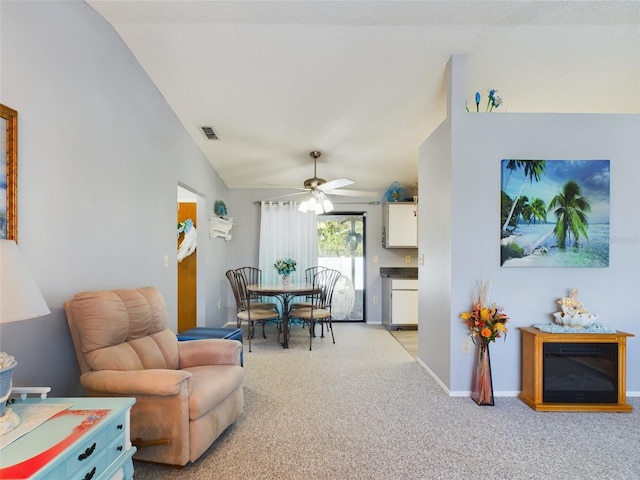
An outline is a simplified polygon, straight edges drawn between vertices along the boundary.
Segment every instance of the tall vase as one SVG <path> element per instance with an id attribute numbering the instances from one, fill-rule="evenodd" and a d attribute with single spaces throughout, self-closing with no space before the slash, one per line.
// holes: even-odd
<path id="1" fill-rule="evenodd" d="M 282 284 L 285 285 L 289 285 L 290 283 L 290 275 L 283 275 L 282 278 Z"/>
<path id="2" fill-rule="evenodd" d="M 473 374 L 471 398 L 479 405 L 494 406 L 494 400 L 489 349 L 489 341 L 480 338 L 476 347 L 475 365 Z"/>

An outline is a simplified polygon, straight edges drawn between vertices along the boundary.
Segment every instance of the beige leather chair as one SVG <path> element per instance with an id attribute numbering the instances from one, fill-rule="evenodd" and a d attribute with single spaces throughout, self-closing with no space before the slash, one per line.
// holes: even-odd
<path id="1" fill-rule="evenodd" d="M 178 342 L 175 334 L 167 328 L 167 308 L 163 296 L 154 287 L 78 293 L 64 305 L 81 373 L 80 381 L 89 396 L 117 396 L 136 397 L 136 402 L 131 411 L 131 438 L 139 448 L 134 459 L 182 466 L 194 461 L 206 451 L 221 433 L 239 417 L 243 410 L 243 388 L 244 370 L 240 365 L 241 343 L 235 340 L 213 339 Z"/>

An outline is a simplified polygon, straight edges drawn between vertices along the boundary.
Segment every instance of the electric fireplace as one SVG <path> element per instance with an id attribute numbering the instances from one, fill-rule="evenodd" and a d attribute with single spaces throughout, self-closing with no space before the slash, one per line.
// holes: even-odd
<path id="1" fill-rule="evenodd" d="M 538 411 L 594 411 L 631 412 L 633 408 L 626 401 L 626 339 L 634 335 L 625 332 L 595 333 L 548 333 L 533 327 L 519 328 L 521 332 L 522 360 L 522 387 L 519 397 L 525 404 Z"/>
<path id="2" fill-rule="evenodd" d="M 543 402 L 548 403 L 617 403 L 618 395 L 618 343 L 543 343 Z"/>

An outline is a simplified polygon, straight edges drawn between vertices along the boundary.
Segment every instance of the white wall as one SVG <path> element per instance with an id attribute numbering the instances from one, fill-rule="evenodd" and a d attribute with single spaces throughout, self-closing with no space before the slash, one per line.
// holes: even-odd
<path id="1" fill-rule="evenodd" d="M 579 288 L 581 302 L 607 325 L 618 330 L 640 335 L 637 318 L 632 312 L 638 288 L 637 272 L 640 268 L 640 215 L 636 212 L 640 201 L 640 141 L 640 115 L 582 114 L 479 114 L 464 112 L 465 81 L 456 75 L 465 76 L 464 57 L 454 56 L 451 63 L 453 106 L 443 132 L 437 131 L 435 139 L 427 139 L 420 151 L 420 199 L 430 195 L 421 191 L 423 183 L 427 185 L 451 171 L 452 182 L 448 192 L 440 191 L 445 212 L 424 215 L 421 207 L 420 248 L 427 258 L 443 255 L 442 244 L 437 242 L 440 231 L 446 236 L 446 224 L 436 232 L 428 232 L 432 222 L 440 221 L 451 203 L 451 243 L 445 253 L 451 258 L 449 287 L 421 281 L 421 294 L 434 303 L 420 302 L 420 358 L 453 394 L 466 394 L 470 386 L 472 355 L 462 355 L 462 342 L 468 332 L 457 315 L 469 308 L 475 282 L 482 277 L 492 282 L 491 299 L 503 305 L 511 318 L 506 342 L 499 341 L 491 346 L 493 381 L 496 394 L 514 394 L 520 390 L 520 337 L 518 328 L 551 321 L 551 313 L 557 310 L 556 299 L 567 295 L 571 287 Z M 611 163 L 610 267 L 606 268 L 501 268 L 499 259 L 500 173 L 501 159 L 609 159 Z M 627 394 L 640 395 L 640 349 L 638 336 L 627 343 Z M 437 343 L 426 338 L 427 332 L 449 343 L 450 352 L 443 346 L 432 352 L 422 348 Z M 445 156 L 448 135 L 451 139 L 451 156 Z M 442 366 L 440 356 L 449 362 L 448 373 Z M 446 279 L 446 265 L 441 264 L 441 275 Z M 435 310 L 443 318 L 429 318 Z M 442 155 L 442 164 L 435 159 Z"/>
<path id="2" fill-rule="evenodd" d="M 227 265 L 228 244 L 220 239 L 207 239 L 206 217 L 213 214 L 213 202 L 227 197 L 227 188 L 193 142 L 178 119 L 111 26 L 84 2 L 22 2 L 4 1 L 0 3 L 1 49 L 1 102 L 19 111 L 18 243 L 52 312 L 47 317 L 1 326 L 0 349 L 15 355 L 19 363 L 14 374 L 15 385 L 51 385 L 55 396 L 79 394 L 77 364 L 63 310 L 63 302 L 79 291 L 155 285 L 164 295 L 169 306 L 171 328 L 176 328 L 177 295 L 176 260 L 176 185 L 188 186 L 207 200 L 203 228 L 199 228 L 198 256 L 205 256 L 206 318 L 197 319 L 200 324 L 223 325 L 224 319 L 216 304 L 225 292 L 224 275 Z M 163 266 L 164 255 L 170 255 L 169 268 Z"/>

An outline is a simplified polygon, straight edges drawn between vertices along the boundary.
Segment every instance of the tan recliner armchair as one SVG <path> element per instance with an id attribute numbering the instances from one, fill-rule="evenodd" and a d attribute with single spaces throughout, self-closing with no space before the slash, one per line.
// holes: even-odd
<path id="1" fill-rule="evenodd" d="M 239 417 L 243 410 L 243 387 L 244 371 L 240 365 L 241 343 L 235 340 L 213 339 L 178 342 L 175 334 L 167 328 L 167 307 L 164 299 L 158 290 L 152 287 L 78 293 L 64 305 L 81 373 L 80 381 L 89 396 L 119 396 L 136 397 L 136 402 L 131 411 L 131 439 L 140 446 L 134 459 L 182 466 L 203 454 L 219 435 Z"/>

